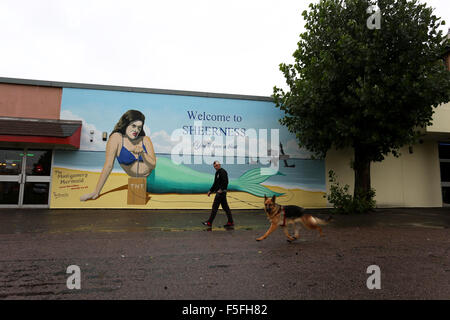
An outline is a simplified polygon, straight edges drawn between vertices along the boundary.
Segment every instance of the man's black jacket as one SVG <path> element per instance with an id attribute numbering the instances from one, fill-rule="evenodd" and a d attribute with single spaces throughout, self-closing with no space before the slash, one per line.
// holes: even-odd
<path id="1" fill-rule="evenodd" d="M 214 182 L 210 190 L 210 192 L 216 192 L 220 189 L 221 190 L 226 190 L 228 185 L 228 176 L 226 171 L 222 168 L 220 168 L 220 169 L 216 171 Z"/>

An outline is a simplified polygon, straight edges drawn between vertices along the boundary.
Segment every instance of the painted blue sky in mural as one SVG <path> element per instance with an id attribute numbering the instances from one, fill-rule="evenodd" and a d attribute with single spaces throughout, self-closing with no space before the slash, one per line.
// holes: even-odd
<path id="1" fill-rule="evenodd" d="M 106 144 L 101 138 L 101 132 L 110 133 L 122 114 L 131 109 L 140 110 L 146 117 L 145 128 L 146 134 L 152 138 L 156 153 L 169 153 L 175 143 L 169 138 L 175 129 L 182 129 L 186 132 L 192 132 L 192 128 L 196 125 L 195 121 L 201 121 L 202 126 L 207 126 L 211 128 L 208 134 L 213 134 L 213 127 L 216 133 L 224 132 L 237 134 L 242 133 L 241 129 L 255 129 L 259 134 L 259 129 L 279 129 L 280 140 L 286 153 L 297 158 L 309 158 L 310 153 L 299 149 L 293 135 L 289 133 L 287 129 L 279 124 L 278 120 L 283 116 L 283 112 L 275 108 L 273 102 L 246 100 L 158 94 L 114 91 L 64 88 L 62 97 L 61 114 L 61 119 L 82 120 L 83 126 L 81 150 L 104 151 Z M 264 137 L 270 145 L 270 133 Z M 92 143 L 90 139 L 90 131 L 94 131 Z M 208 121 L 204 119 L 214 119 L 217 121 Z"/>

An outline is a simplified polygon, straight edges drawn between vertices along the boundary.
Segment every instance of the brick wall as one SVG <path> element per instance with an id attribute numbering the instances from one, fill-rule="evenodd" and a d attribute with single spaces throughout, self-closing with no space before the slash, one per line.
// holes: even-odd
<path id="1" fill-rule="evenodd" d="M 59 119 L 62 94 L 62 88 L 61 88 L 27 85 L 21 85 L 0 83 L 0 117 L 38 118 L 41 119 Z"/>

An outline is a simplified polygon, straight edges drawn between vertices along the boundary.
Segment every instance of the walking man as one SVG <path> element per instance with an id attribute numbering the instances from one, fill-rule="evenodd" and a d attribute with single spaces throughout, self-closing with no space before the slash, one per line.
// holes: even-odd
<path id="1" fill-rule="evenodd" d="M 217 213 L 220 204 L 225 211 L 228 219 L 228 223 L 223 226 L 226 228 L 233 227 L 234 225 L 232 216 L 231 211 L 228 205 L 226 195 L 227 197 L 228 177 L 227 172 L 223 169 L 218 161 L 214 161 L 213 165 L 216 170 L 214 182 L 208 194 L 208 198 L 212 192 L 217 192 L 213 202 L 211 214 L 208 220 L 201 223 L 206 226 L 211 227 Z"/>

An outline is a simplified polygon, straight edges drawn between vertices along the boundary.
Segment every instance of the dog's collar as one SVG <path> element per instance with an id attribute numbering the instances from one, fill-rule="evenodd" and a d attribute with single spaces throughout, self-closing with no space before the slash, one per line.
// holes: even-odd
<path id="1" fill-rule="evenodd" d="M 268 216 L 271 218 L 272 218 L 278 215 L 281 215 L 281 217 L 283 220 L 283 224 L 280 226 L 284 226 L 286 225 L 285 208 L 283 206 L 279 205 L 278 206 L 278 210 L 275 214 L 271 215 Z"/>

